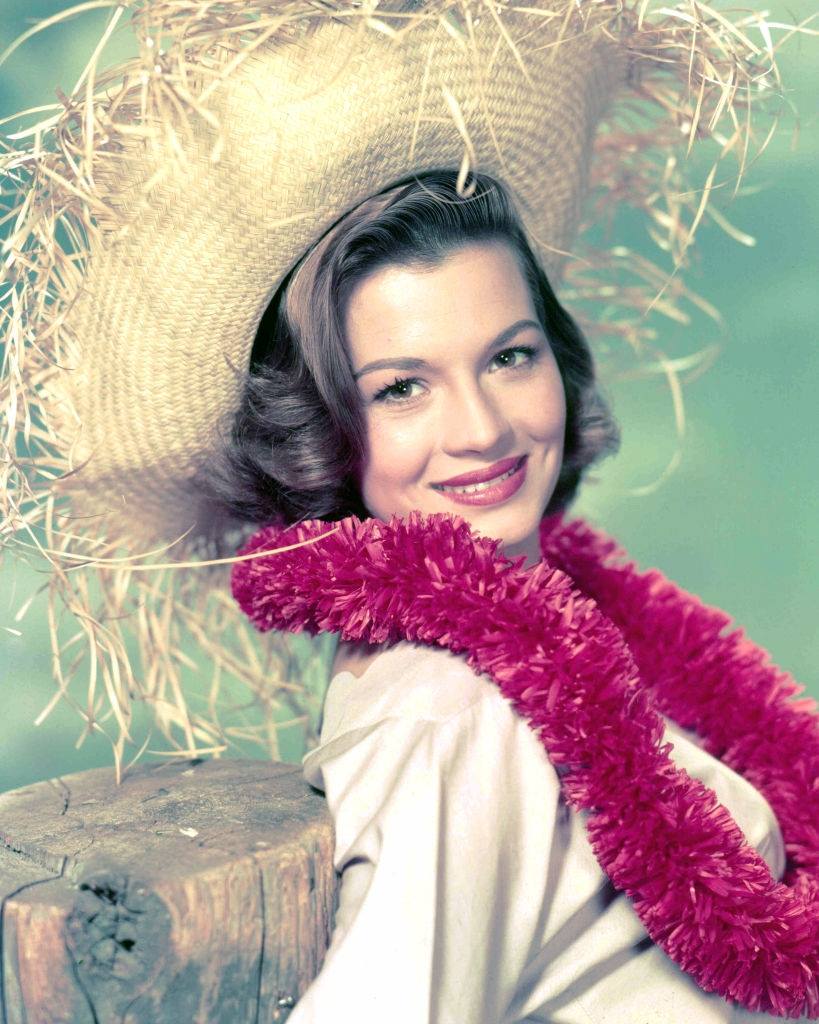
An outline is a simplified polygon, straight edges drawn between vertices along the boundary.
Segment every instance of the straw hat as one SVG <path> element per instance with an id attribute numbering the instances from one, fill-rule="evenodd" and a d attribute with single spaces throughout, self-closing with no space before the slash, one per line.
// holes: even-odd
<path id="1" fill-rule="evenodd" d="M 673 7 L 611 0 L 536 0 L 526 5 L 484 0 L 235 0 L 214 6 L 202 0 L 137 0 L 115 5 L 106 38 L 129 9 L 139 57 L 105 69 L 96 49 L 75 92 L 51 119 L 3 144 L 2 169 L 12 186 L 13 226 L 2 251 L 6 364 L 2 401 L 16 442 L 5 467 L 3 540 L 21 550 L 38 545 L 54 563 L 50 596 L 78 614 L 79 632 L 119 726 L 114 748 L 118 779 L 134 700 L 148 700 L 160 731 L 181 754 L 221 752 L 236 738 L 218 719 L 215 704 L 195 711 L 184 669 L 191 647 L 206 650 L 216 681 L 230 675 L 248 688 L 269 721 L 242 734 L 279 756 L 269 718 L 282 697 L 227 589 L 227 567 L 144 570 L 147 565 L 229 552 L 241 533 L 195 487 L 224 426 L 236 409 L 257 325 L 275 290 L 313 242 L 358 202 L 417 171 L 451 167 L 468 195 L 470 169 L 505 181 L 552 283 L 577 301 L 581 323 L 592 337 L 605 330 L 639 348 L 652 338 L 642 316 L 649 306 L 680 319 L 688 294 L 682 279 L 697 226 L 710 209 L 720 158 L 735 155 L 740 175 L 754 155 L 760 113 L 773 113 L 781 92 L 770 32 L 759 14 L 729 17 L 704 4 Z M 625 205 L 643 212 L 648 230 L 671 260 L 666 272 L 617 245 L 597 250 L 577 239 Z M 716 143 L 713 166 L 700 191 L 687 190 L 683 156 L 704 141 Z M 66 694 L 76 643 L 71 643 L 59 681 Z M 87 717 L 87 728 L 101 728 L 96 711 Z M 291 706 L 304 713 L 307 696 Z"/>

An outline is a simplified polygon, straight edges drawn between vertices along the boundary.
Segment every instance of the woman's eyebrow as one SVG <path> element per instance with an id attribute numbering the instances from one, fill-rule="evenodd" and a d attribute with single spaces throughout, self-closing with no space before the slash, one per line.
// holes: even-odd
<path id="1" fill-rule="evenodd" d="M 372 361 L 368 363 L 358 371 L 353 374 L 355 380 L 372 371 L 385 368 L 416 369 L 428 368 L 430 364 L 425 360 L 415 357 L 394 357 Z M 527 328 L 542 330 L 542 326 L 536 321 L 529 319 L 522 319 L 505 328 L 497 337 L 487 344 L 486 351 L 488 352 L 504 344 L 521 331 Z"/>

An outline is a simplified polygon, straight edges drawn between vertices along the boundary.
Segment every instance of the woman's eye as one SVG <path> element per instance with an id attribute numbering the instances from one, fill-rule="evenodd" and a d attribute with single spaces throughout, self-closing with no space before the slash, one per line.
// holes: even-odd
<path id="1" fill-rule="evenodd" d="M 416 378 L 397 378 L 394 382 L 378 391 L 373 397 L 373 401 L 389 404 L 405 404 L 411 401 L 415 396 L 409 395 L 406 389 L 420 383 Z M 500 351 L 493 357 L 493 361 L 498 361 L 502 357 L 522 353 L 526 358 L 521 362 L 501 362 L 501 369 L 517 370 L 527 367 L 533 362 L 538 352 L 537 348 L 530 346 L 518 346 Z"/>
<path id="2" fill-rule="evenodd" d="M 397 404 L 402 402 L 407 398 L 402 389 L 403 389 L 419 382 L 414 379 L 407 379 L 398 378 L 391 384 L 386 386 L 375 394 L 373 400 L 385 402 L 385 404 Z M 396 396 L 389 400 L 390 396 Z"/>
<path id="3" fill-rule="evenodd" d="M 520 366 L 527 365 L 533 361 L 533 357 L 537 354 L 538 350 L 534 347 L 530 346 L 519 346 L 503 350 L 493 358 L 497 359 L 508 354 L 522 353 L 526 355 L 527 359 L 522 363 L 518 363 L 511 366 L 504 364 L 510 368 L 517 368 Z"/>

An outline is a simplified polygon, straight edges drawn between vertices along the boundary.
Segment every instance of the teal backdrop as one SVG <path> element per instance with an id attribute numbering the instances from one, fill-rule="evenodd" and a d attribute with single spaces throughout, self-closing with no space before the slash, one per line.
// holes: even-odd
<path id="1" fill-rule="evenodd" d="M 711 223 L 700 226 L 700 251 L 690 275 L 689 284 L 723 313 L 727 329 L 720 333 L 709 319 L 666 327 L 661 339 L 663 351 L 673 355 L 717 342 L 722 347 L 713 365 L 684 385 L 686 428 L 679 465 L 659 486 L 653 486 L 677 448 L 671 396 L 662 376 L 627 379 L 613 375 L 604 380 L 624 435 L 621 453 L 600 465 L 572 509 L 617 536 L 642 567 L 656 566 L 707 603 L 722 607 L 815 697 L 819 697 L 819 415 L 819 47 L 819 38 L 790 39 L 781 56 L 783 75 L 800 120 L 787 115 L 777 137 L 752 170 L 730 209 L 731 223 L 756 238 L 756 245 L 740 245 Z M 0 723 L 0 790 L 114 761 L 107 740 L 92 735 L 76 750 L 82 723 L 75 710 L 61 702 L 38 727 L 32 723 L 54 692 L 43 603 L 35 603 L 22 622 L 14 622 L 15 612 L 42 579 L 6 558 L 0 582 L 0 678 L 4 711 Z M 57 86 L 69 92 L 104 25 L 106 12 L 91 11 L 33 37 L 0 67 L 0 117 L 54 99 Z M 68 8 L 69 4 L 44 0 L 0 0 L 0 52 L 35 20 Z M 772 20 L 799 21 L 816 11 L 816 4 L 801 2 L 767 4 Z M 656 259 L 658 254 L 639 224 L 617 225 L 624 243 Z M 287 760 L 299 760 L 302 748 L 296 733 L 282 747 Z M 326 666 L 333 644 L 318 645 Z M 4 133 L 15 130 L 13 120 L 0 127 Z"/>

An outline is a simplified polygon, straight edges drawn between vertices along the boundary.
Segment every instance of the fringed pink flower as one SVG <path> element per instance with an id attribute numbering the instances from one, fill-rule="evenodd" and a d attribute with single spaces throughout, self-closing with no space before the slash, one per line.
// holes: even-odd
<path id="1" fill-rule="evenodd" d="M 564 524 L 560 515 L 544 518 L 539 529 L 543 560 L 530 570 L 502 555 L 501 541 L 478 537 L 460 515 L 412 513 L 405 518 L 305 522 L 288 528 L 274 524 L 257 532 L 241 551 L 245 555 L 293 544 L 303 546 L 235 563 L 232 582 L 235 599 L 260 630 L 336 631 L 346 640 L 423 642 L 463 653 L 474 671 L 489 675 L 542 741 L 570 806 L 588 811 L 587 830 L 596 858 L 617 889 L 627 894 L 651 938 L 701 987 L 752 1010 L 793 1017 L 819 1015 L 819 721 L 815 701 L 791 699 L 803 690 L 738 630 L 722 635 L 731 618 L 674 585 L 657 570 L 640 573 L 614 541 L 579 520 Z M 706 749 L 759 788 L 773 808 L 782 830 L 788 860 L 783 882 L 777 881 L 712 790 L 674 765 L 659 711 L 702 736 Z"/>

